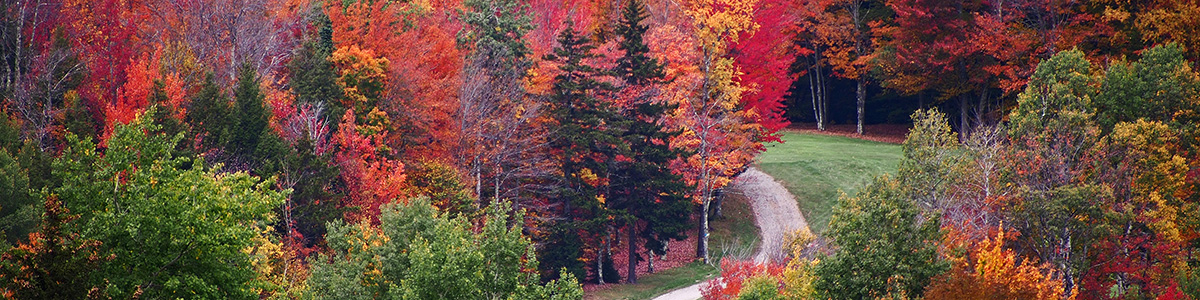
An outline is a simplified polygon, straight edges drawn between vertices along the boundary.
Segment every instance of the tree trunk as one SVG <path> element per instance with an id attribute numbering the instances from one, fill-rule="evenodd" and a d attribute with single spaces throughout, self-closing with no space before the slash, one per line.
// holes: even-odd
<path id="1" fill-rule="evenodd" d="M 967 137 L 967 133 L 970 127 L 968 117 L 968 96 L 965 92 L 959 96 L 960 102 L 960 114 L 959 135 L 960 141 L 965 141 Z"/>
<path id="2" fill-rule="evenodd" d="M 602 249 L 598 249 L 597 254 L 596 266 L 597 282 L 599 286 L 605 284 L 604 277 L 603 263 L 606 253 L 605 249 L 607 249 L 609 245 L 609 240 L 606 231 L 605 234 L 602 245 Z"/>
<path id="3" fill-rule="evenodd" d="M 636 251 L 637 249 L 636 243 L 637 239 L 635 234 L 637 225 L 635 220 L 627 226 L 628 246 L 628 266 L 626 278 L 626 282 L 630 284 L 635 284 L 637 281 L 636 269 L 638 256 Z M 654 257 L 650 257 L 651 262 Z"/>
<path id="4" fill-rule="evenodd" d="M 823 126 L 822 117 L 820 111 L 820 106 L 818 100 L 816 89 L 815 70 L 810 72 L 808 77 L 810 85 L 810 93 L 812 101 L 814 115 L 814 119 L 817 124 L 818 130 L 823 130 Z"/>
<path id="5" fill-rule="evenodd" d="M 707 200 L 703 203 L 701 212 L 700 233 L 697 254 L 698 257 L 702 258 L 702 262 L 706 263 L 710 263 L 709 256 L 709 245 L 708 241 L 709 233 L 709 220 L 708 215 L 710 208 L 711 200 Z"/>
<path id="6" fill-rule="evenodd" d="M 856 93 L 857 103 L 857 134 L 861 136 L 864 132 L 863 128 L 864 122 L 865 91 L 864 85 L 864 81 L 861 77 L 857 81 L 857 89 Z"/>

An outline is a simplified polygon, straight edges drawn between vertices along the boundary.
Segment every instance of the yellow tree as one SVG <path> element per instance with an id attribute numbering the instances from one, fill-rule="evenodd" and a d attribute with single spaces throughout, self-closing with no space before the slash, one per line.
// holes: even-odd
<path id="1" fill-rule="evenodd" d="M 697 256 L 708 262 L 708 215 L 715 193 L 730 182 L 732 177 L 746 166 L 762 145 L 751 138 L 760 127 L 751 122 L 753 118 L 739 108 L 741 98 L 746 89 L 739 82 L 738 77 L 741 73 L 729 53 L 730 44 L 738 40 L 739 35 L 755 31 L 759 26 L 753 21 L 754 9 L 759 0 L 736 0 L 728 1 L 706 0 L 690 0 L 685 3 L 685 14 L 691 19 L 694 38 L 699 51 L 698 80 L 692 82 L 691 91 L 673 100 L 678 106 L 674 114 L 677 123 L 684 132 L 671 144 L 693 150 L 693 155 L 685 158 L 680 166 L 687 179 L 696 186 L 693 199 L 701 206 L 697 250 Z"/>
<path id="2" fill-rule="evenodd" d="M 1000 229 L 995 238 L 984 239 L 968 249 L 965 257 L 950 257 L 954 264 L 951 270 L 933 279 L 925 294 L 925 299 L 933 300 L 946 299 L 1035 299 L 1040 300 L 1063 299 L 1063 282 L 1055 275 L 1056 271 L 1047 264 L 1038 265 L 1035 260 L 1023 259 L 1019 264 L 1014 250 L 1002 248 L 1005 241 L 1004 231 Z M 1074 299 L 1078 293 L 1071 293 L 1064 299 Z"/>

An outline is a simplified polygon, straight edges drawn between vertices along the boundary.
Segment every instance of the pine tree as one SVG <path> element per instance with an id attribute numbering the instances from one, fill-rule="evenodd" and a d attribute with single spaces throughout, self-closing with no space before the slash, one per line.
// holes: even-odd
<path id="1" fill-rule="evenodd" d="M 313 23 L 318 29 L 317 34 L 308 38 L 294 56 L 288 66 L 288 71 L 292 74 L 290 85 L 298 103 L 325 103 L 325 107 L 331 108 L 329 115 L 340 117 L 346 110 L 341 101 L 343 90 L 337 83 L 338 74 L 329 58 L 333 51 L 332 40 L 332 29 L 327 15 L 321 10 L 316 10 Z M 336 126 L 338 122 L 330 122 L 332 126 Z"/>
<path id="2" fill-rule="evenodd" d="M 681 156 L 683 151 L 670 148 L 667 142 L 681 132 L 668 130 L 659 121 L 665 114 L 669 107 L 652 99 L 643 93 L 645 87 L 660 83 L 665 76 L 662 65 L 656 60 L 647 56 L 650 48 L 644 43 L 643 36 L 648 27 L 640 23 L 647 17 L 644 6 L 637 1 L 632 1 L 623 11 L 623 18 L 617 26 L 616 33 L 622 37 L 618 48 L 625 51 L 625 55 L 619 58 L 615 75 L 623 79 L 627 85 L 625 97 L 634 97 L 633 107 L 625 111 L 621 117 L 626 125 L 620 136 L 623 146 L 620 155 L 629 158 L 628 162 L 615 163 L 613 174 L 613 206 L 624 211 L 629 251 L 627 283 L 636 283 L 636 267 L 640 257 L 637 253 L 638 239 L 644 240 L 643 247 L 655 255 L 664 255 L 662 242 L 668 239 L 683 239 L 689 222 L 690 203 L 686 197 L 688 188 L 681 176 L 671 173 L 668 162 Z"/>
<path id="3" fill-rule="evenodd" d="M 622 37 L 617 48 L 624 51 L 625 55 L 619 58 L 616 73 L 624 79 L 628 85 L 644 85 L 658 82 L 665 78 L 663 67 L 657 60 L 648 56 L 650 49 L 644 41 L 644 36 L 649 27 L 641 23 L 647 16 L 646 8 L 639 0 L 632 0 L 622 11 L 622 20 L 617 24 L 616 33 Z"/>
<path id="4" fill-rule="evenodd" d="M 200 90 L 191 102 L 191 108 L 187 111 L 186 122 L 192 126 L 192 131 L 188 138 L 191 141 L 199 143 L 195 146 L 202 151 L 219 147 L 225 144 L 229 137 L 230 112 L 229 101 L 221 91 L 214 78 L 213 74 L 209 73 L 205 77 L 200 86 Z"/>
<path id="5" fill-rule="evenodd" d="M 585 230 L 595 235 L 603 241 L 595 270 L 601 283 L 616 278 L 603 270 L 611 267 L 611 261 L 606 261 L 604 255 L 609 243 L 609 234 L 612 224 L 607 221 L 609 216 L 605 201 L 606 187 L 605 181 L 609 178 L 609 165 L 622 145 L 617 136 L 622 126 L 614 108 L 609 104 L 597 98 L 597 94 L 612 90 L 611 84 L 599 81 L 606 71 L 585 64 L 586 60 L 597 56 L 592 52 L 595 48 L 587 38 L 579 35 L 569 23 L 558 37 L 559 47 L 546 59 L 563 63 L 559 68 L 561 72 L 555 79 L 551 101 L 552 109 L 551 114 L 556 123 L 557 131 L 551 146 L 558 156 L 562 185 L 555 195 L 563 205 L 563 216 L 572 223 L 558 225 Z M 577 270 L 568 262 L 548 262 L 546 266 L 554 270 L 564 267 Z"/>
<path id="6" fill-rule="evenodd" d="M 239 73 L 237 86 L 235 92 L 235 103 L 233 119 L 235 123 L 231 129 L 231 137 L 227 149 L 232 150 L 235 156 L 245 158 L 251 156 L 258 147 L 268 123 L 268 117 L 264 102 L 264 96 L 260 89 L 258 79 L 254 69 L 249 65 L 244 65 Z"/>

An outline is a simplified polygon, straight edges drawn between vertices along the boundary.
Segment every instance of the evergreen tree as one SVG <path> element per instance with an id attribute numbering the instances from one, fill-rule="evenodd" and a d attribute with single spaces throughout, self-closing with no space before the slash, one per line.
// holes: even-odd
<path id="1" fill-rule="evenodd" d="M 90 111 L 85 103 L 78 93 L 69 93 L 64 97 L 66 102 L 62 117 L 62 124 L 66 132 L 73 134 L 81 138 L 96 138 L 98 135 L 98 130 L 100 123 Z"/>
<path id="2" fill-rule="evenodd" d="M 346 109 L 340 100 L 343 95 L 342 87 L 337 84 L 338 75 L 332 62 L 328 59 L 333 51 L 332 40 L 332 28 L 327 15 L 320 9 L 314 11 L 313 24 L 318 30 L 317 34 L 309 37 L 298 50 L 288 65 L 288 69 L 291 74 L 290 85 L 298 103 L 324 103 L 326 107 L 330 108 L 329 115 L 340 118 Z M 338 122 L 330 122 L 335 128 Z"/>
<path id="3" fill-rule="evenodd" d="M 646 8 L 639 0 L 632 0 L 622 11 L 622 18 L 617 25 L 615 31 L 622 38 L 618 45 L 618 49 L 624 51 L 625 55 L 617 59 L 617 68 L 616 73 L 622 77 L 628 85 L 645 85 L 661 81 L 665 76 L 663 65 L 653 58 L 649 57 L 650 48 L 644 43 L 644 36 L 649 27 L 641 23 L 647 16 Z"/>
<path id="4" fill-rule="evenodd" d="M 681 133 L 667 129 L 659 122 L 669 108 L 640 93 L 647 86 L 660 83 L 664 78 L 663 66 L 656 60 L 647 56 L 650 48 L 643 42 L 643 36 L 648 27 L 640 23 L 646 16 L 645 8 L 637 1 L 633 1 L 623 9 L 623 17 L 616 29 L 616 33 L 622 37 L 618 48 L 625 51 L 625 55 L 619 58 L 615 73 L 627 83 L 626 97 L 634 97 L 633 107 L 624 111 L 622 117 L 626 126 L 620 137 L 623 146 L 619 154 L 630 159 L 626 162 L 614 163 L 612 186 L 614 207 L 624 211 L 629 251 L 627 283 L 636 283 L 636 267 L 640 258 L 636 250 L 639 238 L 644 241 L 644 248 L 657 255 L 665 254 L 662 243 L 668 239 L 683 239 L 689 222 L 690 201 L 685 197 L 688 189 L 681 176 L 670 172 L 669 163 L 682 155 L 682 151 L 670 148 L 667 141 Z"/>
<path id="5" fill-rule="evenodd" d="M 194 142 L 200 142 L 195 146 L 202 151 L 223 146 L 229 139 L 230 110 L 228 98 L 221 92 L 220 87 L 216 84 L 213 74 L 208 73 L 200 86 L 200 91 L 196 94 L 191 102 L 191 108 L 187 111 L 186 122 L 192 126 L 192 131 L 188 139 Z"/>
<path id="6" fill-rule="evenodd" d="M 558 36 L 559 47 L 546 59 L 563 63 L 559 68 L 562 72 L 556 76 L 551 97 L 551 113 L 556 125 L 555 136 L 551 146 L 558 156 L 561 186 L 555 196 L 563 205 L 563 216 L 573 223 L 560 225 L 584 230 L 596 235 L 605 242 L 601 245 L 594 245 L 601 249 L 607 248 L 612 225 L 607 211 L 605 181 L 610 177 L 609 166 L 622 145 L 618 137 L 623 126 L 613 107 L 596 96 L 612 90 L 612 85 L 598 80 L 607 72 L 585 64 L 586 60 L 597 56 L 591 51 L 595 48 L 586 37 L 579 35 L 570 23 Z M 603 269 L 611 269 L 611 261 L 603 256 L 608 251 L 599 251 L 598 265 L 593 270 L 597 272 L 602 282 L 620 280 L 618 275 Z M 554 270 L 564 267 L 568 269 L 581 269 L 572 260 L 562 262 L 547 262 L 547 266 Z"/>
<path id="7" fill-rule="evenodd" d="M 155 80 L 148 101 L 150 106 L 154 107 L 151 119 L 154 124 L 158 125 L 160 129 L 153 134 L 161 134 L 172 137 L 185 132 L 184 124 L 174 116 L 178 113 L 168 102 L 169 98 L 166 94 L 164 81 L 159 80 Z M 175 156 L 190 156 L 190 152 L 187 145 L 183 140 L 179 140 L 175 148 Z"/>
<path id="8" fill-rule="evenodd" d="M 232 127 L 231 137 L 227 149 L 232 150 L 236 156 L 243 158 L 249 158 L 258 147 L 264 131 L 268 124 L 268 117 L 264 102 L 264 96 L 261 91 L 255 70 L 249 65 L 244 65 L 239 72 L 238 81 L 234 97 L 234 123 Z"/>

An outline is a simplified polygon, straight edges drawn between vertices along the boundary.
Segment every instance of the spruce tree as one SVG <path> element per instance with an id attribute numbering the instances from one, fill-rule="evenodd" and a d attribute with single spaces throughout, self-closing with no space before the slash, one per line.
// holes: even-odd
<path id="1" fill-rule="evenodd" d="M 186 123 L 190 124 L 192 129 L 188 140 L 199 143 L 195 146 L 202 151 L 219 147 L 225 144 L 229 137 L 230 112 L 229 101 L 215 82 L 213 74 L 209 73 L 205 77 L 200 86 L 200 90 L 191 101 L 191 106 L 188 110 L 185 119 Z"/>
<path id="2" fill-rule="evenodd" d="M 239 72 L 238 83 L 235 92 L 234 123 L 231 132 L 231 139 L 226 148 L 232 151 L 235 156 L 241 158 L 248 158 L 253 155 L 268 124 L 268 117 L 264 102 L 264 96 L 261 91 L 255 70 L 248 65 L 244 65 Z"/>
<path id="3" fill-rule="evenodd" d="M 623 147 L 620 156 L 629 157 L 628 161 L 615 164 L 611 183 L 614 207 L 623 211 L 628 242 L 628 257 L 627 283 L 636 283 L 636 267 L 640 257 L 636 251 L 639 238 L 644 242 L 642 246 L 653 254 L 662 255 L 665 247 L 662 243 L 670 239 L 684 239 L 689 220 L 690 203 L 685 196 L 688 188 L 680 176 L 671 172 L 668 162 L 682 155 L 682 151 L 670 148 L 667 142 L 673 137 L 679 135 L 680 131 L 667 129 L 659 121 L 670 107 L 656 102 L 647 94 L 641 93 L 645 87 L 662 82 L 664 77 L 663 66 L 656 60 L 648 56 L 649 48 L 644 42 L 643 37 L 648 27 L 641 23 L 646 17 L 645 7 L 636 0 L 628 4 L 623 10 L 623 18 L 617 26 L 616 33 L 622 38 L 618 47 L 626 53 L 618 59 L 618 65 L 614 73 L 626 82 L 627 97 L 634 97 L 633 105 L 622 114 L 626 126 L 620 136 Z"/>
<path id="4" fill-rule="evenodd" d="M 551 97 L 551 114 L 557 126 L 552 148 L 559 157 L 561 187 L 557 191 L 556 196 L 563 207 L 562 216 L 570 222 L 557 230 L 583 230 L 596 235 L 604 241 L 602 245 L 595 245 L 602 249 L 595 271 L 599 282 L 619 281 L 619 275 L 612 271 L 611 260 L 606 260 L 603 249 L 608 247 L 608 234 L 611 225 L 608 219 L 602 180 L 609 177 L 608 167 L 621 143 L 617 137 L 622 126 L 614 108 L 608 103 L 599 99 L 596 95 L 612 90 L 611 85 L 598 80 L 606 71 L 585 64 L 586 60 L 597 56 L 591 51 L 596 48 L 586 37 L 579 35 L 570 23 L 558 36 L 559 47 L 546 59 L 560 62 L 560 73 L 555 79 Z M 565 261 L 548 261 L 546 266 L 554 270 L 564 267 L 571 270 L 582 269 L 575 258 L 553 254 L 545 256 L 565 259 Z M 552 241 L 552 243 L 577 244 L 571 241 Z M 566 238 L 573 237 L 568 234 L 556 236 Z"/>

